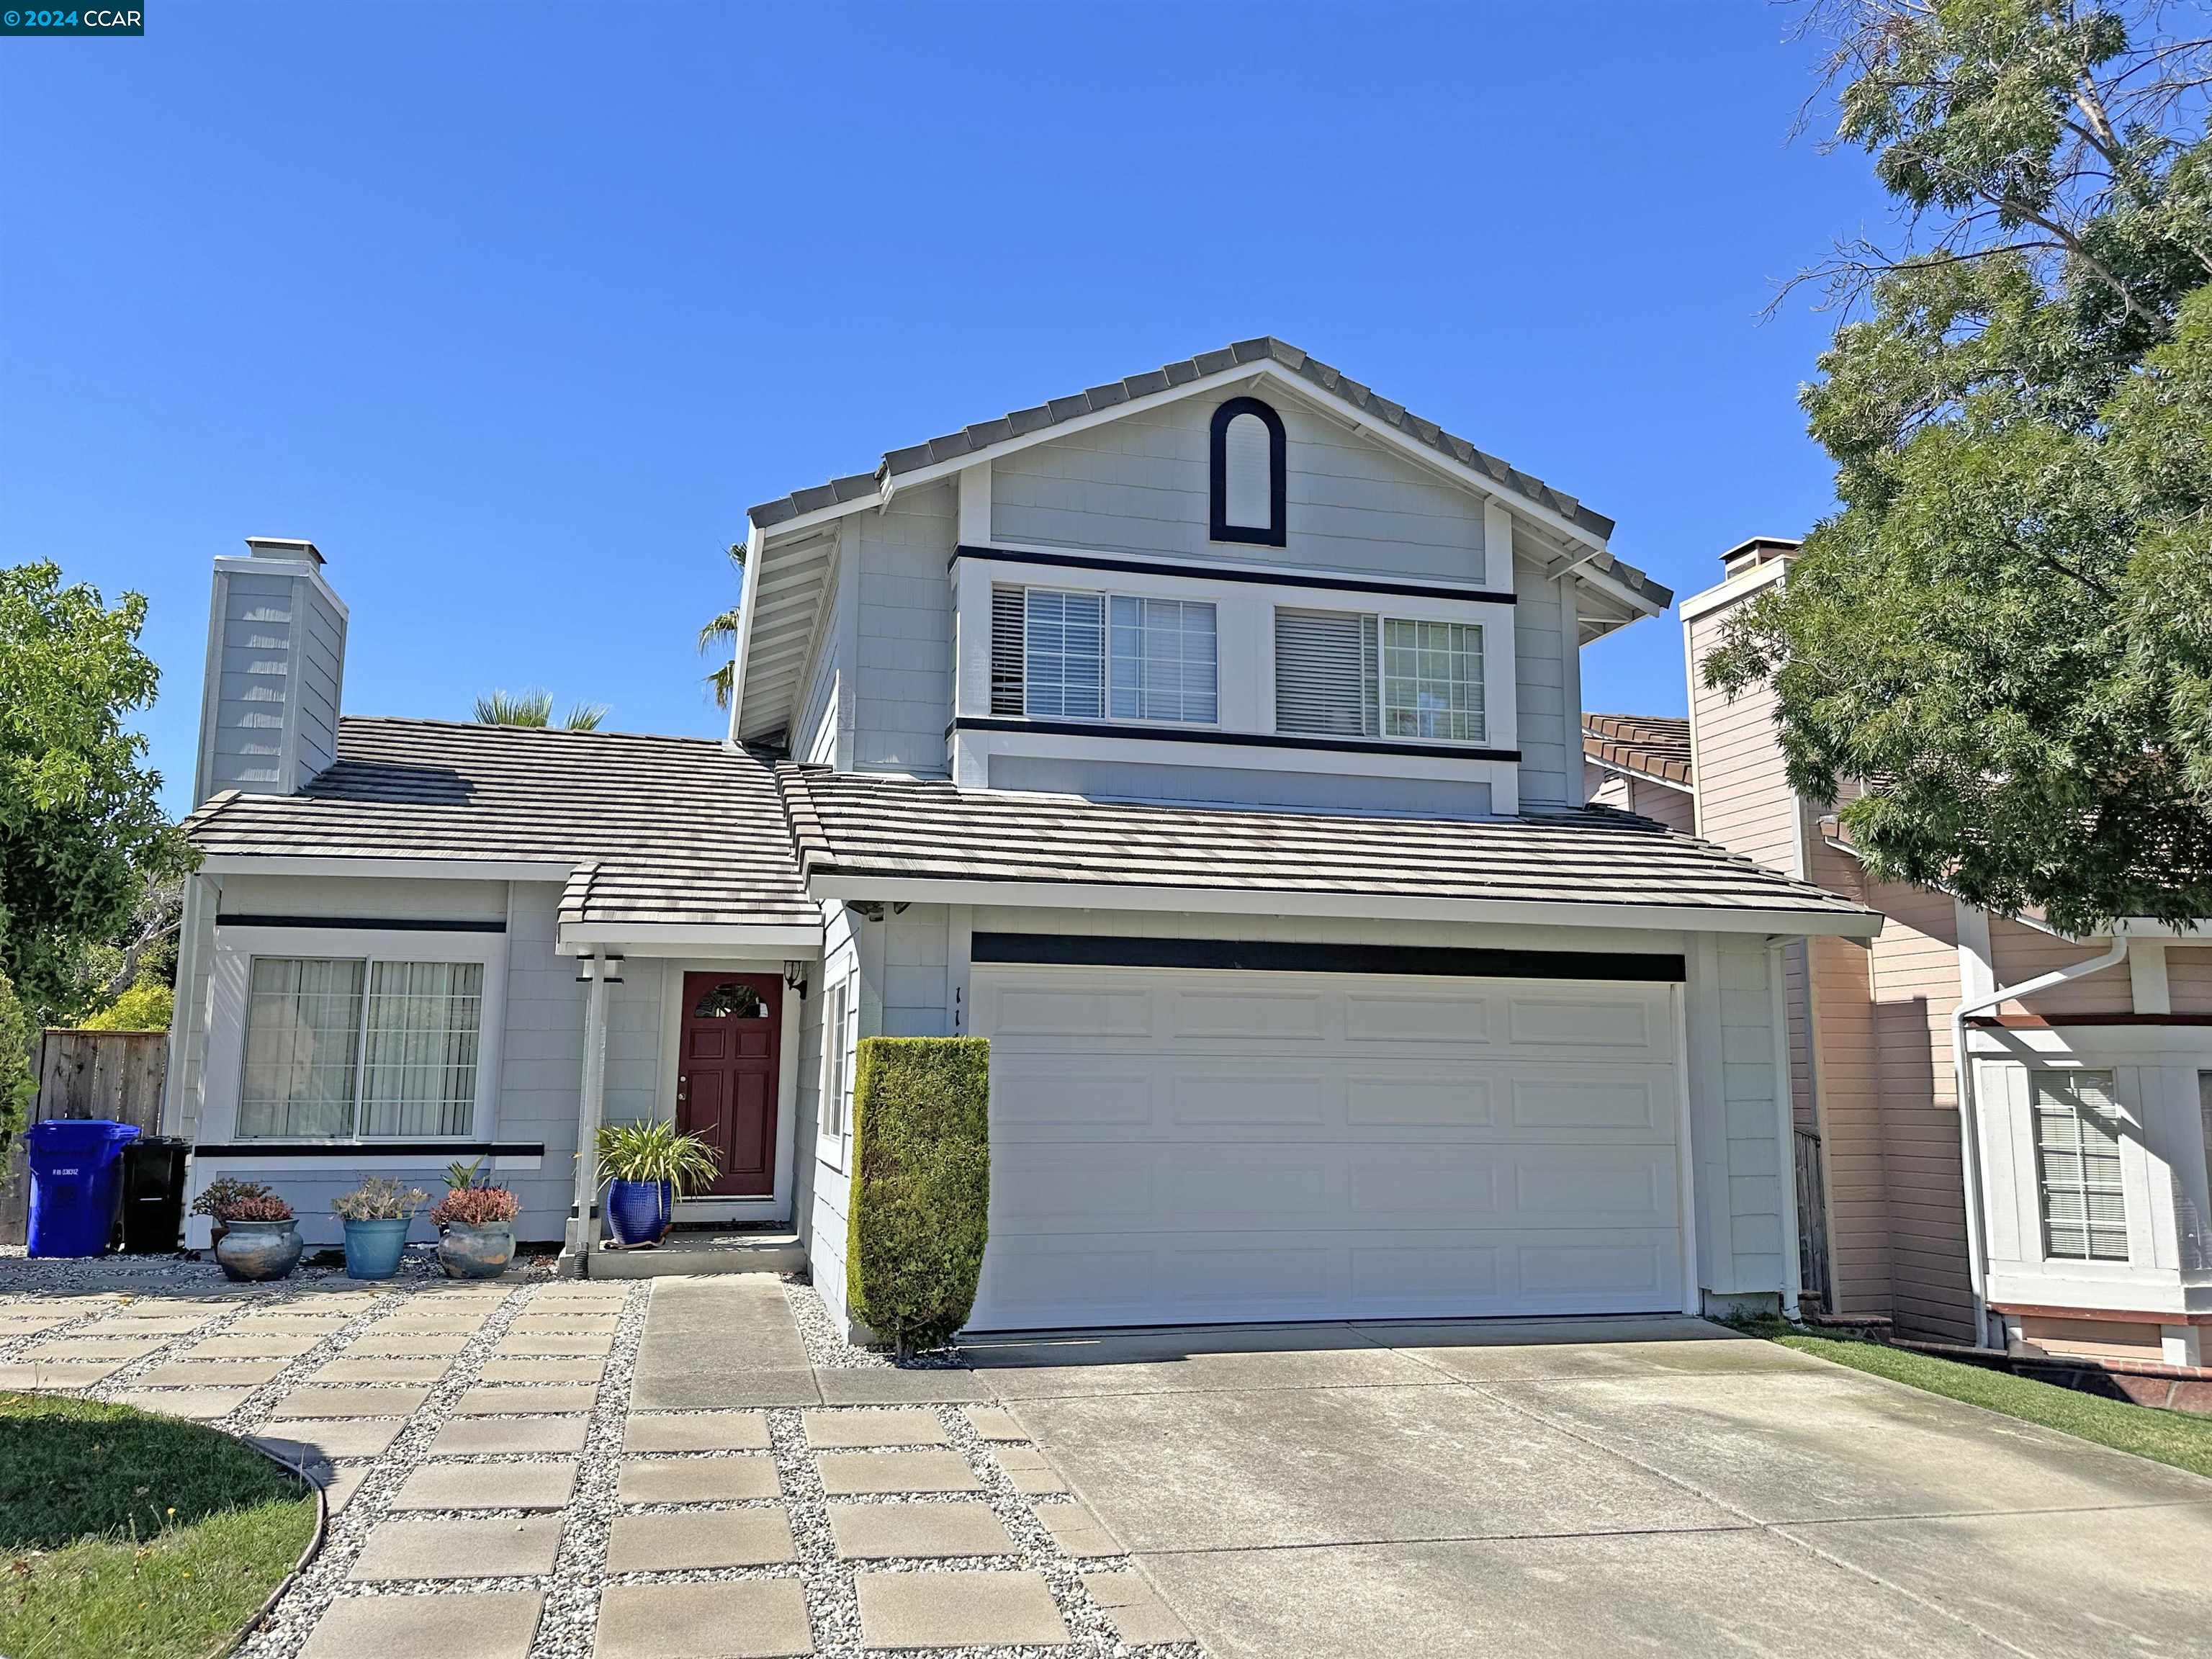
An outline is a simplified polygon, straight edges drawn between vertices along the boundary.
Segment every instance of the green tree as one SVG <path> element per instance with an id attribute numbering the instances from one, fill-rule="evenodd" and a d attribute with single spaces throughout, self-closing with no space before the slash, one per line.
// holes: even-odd
<path id="1" fill-rule="evenodd" d="M 63 586 L 58 566 L 44 562 L 0 570 L 0 963 L 34 1020 L 45 1021 L 76 1012 L 89 994 L 83 970 L 88 950 L 125 933 L 147 888 L 190 867 L 190 850 L 159 806 L 160 776 L 143 766 L 147 739 L 125 727 L 125 716 L 152 703 L 158 671 L 137 644 L 147 609 L 143 596 L 128 592 L 112 610 L 89 586 Z"/>
<path id="2" fill-rule="evenodd" d="M 2039 908 L 2059 927 L 2082 932 L 2127 914 L 2179 921 L 2212 915 L 2212 153 L 2203 128 L 2212 43 L 2159 34 L 2160 10 L 2033 0 L 1851 0 L 1814 14 L 1835 35 L 1839 142 L 1863 147 L 1901 209 L 1903 246 L 1846 246 L 1820 271 L 1847 313 L 1803 398 L 1813 434 L 1835 460 L 1840 509 L 1815 527 L 1784 582 L 1735 612 L 1704 678 L 1732 693 L 1771 678 L 1790 781 L 1808 798 L 1837 801 L 1849 835 L 1877 878 L 1939 885 L 2000 913 Z"/>
<path id="3" fill-rule="evenodd" d="M 6 974 L 0 971 L 0 1176 L 4 1176 L 9 1145 L 26 1123 L 37 1085 L 32 1072 L 33 1024 Z"/>
<path id="4" fill-rule="evenodd" d="M 554 702 L 550 691 L 530 689 L 515 694 L 501 690 L 477 698 L 474 720 L 483 724 L 544 729 L 550 725 Z M 608 712 L 607 705 L 580 702 L 573 705 L 562 724 L 566 729 L 585 731 L 598 729 Z"/>

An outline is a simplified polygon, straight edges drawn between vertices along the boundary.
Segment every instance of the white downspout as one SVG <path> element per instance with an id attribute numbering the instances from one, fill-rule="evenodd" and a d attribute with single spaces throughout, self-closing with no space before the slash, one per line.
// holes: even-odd
<path id="1" fill-rule="evenodd" d="M 1802 1278 L 1797 1199 L 1794 1091 L 1784 979 L 1786 939 L 1774 939 L 1767 945 L 1778 1117 L 1782 1242 L 1784 1267 L 1781 1287 L 1784 1316 L 1794 1324 L 1800 1319 Z"/>
<path id="2" fill-rule="evenodd" d="M 570 1246 L 579 1262 L 579 1277 L 590 1277 L 590 1258 L 599 1235 L 596 1206 L 599 1183 L 596 1142 L 604 1108 L 608 962 L 602 954 L 581 959 L 591 980 L 587 994 L 579 1116 L 574 1210 L 570 1223 Z"/>
<path id="3" fill-rule="evenodd" d="M 2127 957 L 2130 942 L 2124 921 L 2115 923 L 2112 948 L 2101 957 L 2052 971 L 1957 1005 L 1950 1018 L 1955 1085 L 1960 1115 L 1967 1253 L 1976 1331 L 1982 1344 L 1996 1346 L 1990 1340 L 1984 1248 L 1983 1191 L 1979 1158 L 1979 1139 L 1972 1069 L 1966 1049 L 1966 1020 L 2009 1000 L 2020 1000 L 2121 964 Z"/>

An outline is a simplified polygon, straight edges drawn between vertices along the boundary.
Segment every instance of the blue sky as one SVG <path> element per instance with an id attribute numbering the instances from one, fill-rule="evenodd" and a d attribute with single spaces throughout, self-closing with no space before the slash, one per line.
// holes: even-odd
<path id="1" fill-rule="evenodd" d="M 1815 66 L 1788 9 L 1752 0 L 1547 5 L 977 4 L 853 8 L 655 3 L 253 4 L 151 0 L 143 40 L 0 40 L 0 561 L 54 557 L 70 578 L 147 593 L 163 696 L 143 722 L 176 811 L 188 792 L 210 560 L 256 533 L 315 538 L 352 613 L 348 712 L 465 717 L 477 691 L 534 684 L 612 705 L 612 726 L 706 734 L 718 730 L 691 636 L 737 590 L 723 554 L 750 503 L 872 464 L 884 449 L 1254 334 L 1274 332 L 1616 517 L 1615 551 L 1684 593 L 1710 585 L 1720 548 L 1746 534 L 1798 532 L 1831 503 L 1830 474 L 1794 402 L 1833 322 L 1799 300 L 1759 323 L 1778 281 L 1886 213 L 1863 158 L 1787 140 Z M 1590 707 L 1679 712 L 1685 696 L 1679 626 L 1643 623 L 1585 653 Z"/>

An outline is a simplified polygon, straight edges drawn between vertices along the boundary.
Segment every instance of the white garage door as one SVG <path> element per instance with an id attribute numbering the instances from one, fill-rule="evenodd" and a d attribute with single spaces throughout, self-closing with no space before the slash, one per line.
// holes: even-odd
<path id="1" fill-rule="evenodd" d="M 976 965 L 972 980 L 974 1030 L 993 1040 L 991 1237 L 971 1328 L 981 1329 L 1304 1319 L 1502 1316 L 1675 1310 L 1683 1304 L 1676 1127 L 1680 1112 L 1670 989 L 1665 985 Z"/>

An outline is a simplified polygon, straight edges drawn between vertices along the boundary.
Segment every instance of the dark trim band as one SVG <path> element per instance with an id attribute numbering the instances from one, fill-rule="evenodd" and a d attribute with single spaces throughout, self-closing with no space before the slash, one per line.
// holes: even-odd
<path id="1" fill-rule="evenodd" d="M 215 918 L 217 927 L 249 927 L 282 928 L 324 928 L 336 930 L 504 933 L 507 928 L 504 920 L 453 920 L 335 916 L 331 917 L 245 914 L 222 914 Z"/>
<path id="2" fill-rule="evenodd" d="M 1193 743 L 1226 746 L 1397 755 L 1420 757 L 1519 762 L 1519 750 L 1439 744 L 1235 732 L 1208 729 L 1181 729 L 1155 725 L 975 716 L 956 717 L 946 728 L 948 737 L 957 731 L 1029 732 L 1054 736 L 1071 736 Z"/>
<path id="3" fill-rule="evenodd" d="M 378 1157 L 472 1155 L 501 1158 L 544 1157 L 544 1143 L 468 1143 L 447 1140 L 419 1141 L 336 1142 L 311 1145 L 277 1143 L 199 1144 L 191 1148 L 195 1158 L 228 1157 L 305 1160 L 351 1159 L 369 1166 Z"/>
<path id="4" fill-rule="evenodd" d="M 2212 1014 L 2162 1014 L 2111 1012 L 2049 1016 L 2036 1014 L 1983 1014 L 1969 1016 L 1965 1024 L 1974 1029 L 2042 1030 L 2075 1026 L 2212 1026 Z"/>
<path id="5" fill-rule="evenodd" d="M 1286 587 L 1461 600 L 1509 605 L 1516 603 L 1516 594 L 1437 584 L 1370 582 L 1352 578 L 1320 575 L 1285 575 L 1217 565 L 1075 554 L 1031 552 L 960 544 L 948 562 L 948 568 L 963 558 L 1129 574 L 1188 577 Z"/>
<path id="6" fill-rule="evenodd" d="M 1248 972 L 1326 973 L 1449 977 L 1623 981 L 1651 983 L 1678 983 L 1686 981 L 1686 961 L 1681 954 L 1326 944 L 1048 933 L 979 932 L 970 937 L 970 958 L 974 963 L 1055 966 L 1142 967 Z"/>

